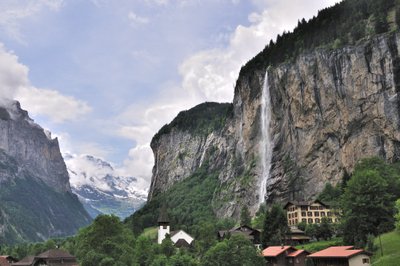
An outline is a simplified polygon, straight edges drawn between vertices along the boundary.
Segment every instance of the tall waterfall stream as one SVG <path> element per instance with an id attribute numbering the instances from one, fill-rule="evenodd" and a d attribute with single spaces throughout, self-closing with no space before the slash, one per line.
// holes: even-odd
<path id="1" fill-rule="evenodd" d="M 272 145 L 270 133 L 271 107 L 269 86 L 268 79 L 268 71 L 266 71 L 262 90 L 261 109 L 261 132 L 262 136 L 260 145 L 261 165 L 260 187 L 259 196 L 259 206 L 266 200 L 267 192 L 267 186 L 268 180 L 270 173 L 272 154 Z"/>

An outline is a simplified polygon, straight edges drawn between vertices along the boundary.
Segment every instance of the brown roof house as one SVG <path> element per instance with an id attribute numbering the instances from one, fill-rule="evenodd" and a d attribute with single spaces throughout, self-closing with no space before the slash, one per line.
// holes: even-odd
<path id="1" fill-rule="evenodd" d="M 286 236 L 286 243 L 292 245 L 300 245 L 309 242 L 311 238 L 305 234 L 305 232 L 301 230 L 296 226 L 290 226 L 290 229 L 287 235 Z"/>
<path id="2" fill-rule="evenodd" d="M 35 256 L 29 256 L 25 258 L 20 261 L 10 264 L 13 266 L 40 266 L 44 265 L 51 266 L 78 266 L 78 264 L 76 258 L 72 255 L 65 251 L 60 249 L 52 249 Z"/>
<path id="3" fill-rule="evenodd" d="M 308 258 L 312 260 L 315 266 L 370 266 L 371 264 L 370 259 L 371 253 L 366 251 L 362 249 L 356 249 L 352 246 L 334 246 L 309 255 Z"/>
<path id="4" fill-rule="evenodd" d="M 304 250 L 298 250 L 291 246 L 270 246 L 262 251 L 262 255 L 266 260 L 266 265 L 269 266 L 306 266 L 306 258 L 310 253 Z"/>
<path id="5" fill-rule="evenodd" d="M 234 235 L 241 235 L 252 242 L 254 245 L 258 245 L 261 243 L 260 240 L 260 231 L 257 230 L 250 227 L 246 225 L 242 225 L 242 226 L 235 227 L 229 230 L 222 231 L 218 231 L 218 238 L 221 239 Z"/>

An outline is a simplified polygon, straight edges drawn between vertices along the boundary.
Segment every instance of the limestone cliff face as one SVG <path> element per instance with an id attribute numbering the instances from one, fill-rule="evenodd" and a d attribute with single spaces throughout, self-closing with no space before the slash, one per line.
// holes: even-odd
<path id="1" fill-rule="evenodd" d="M 46 132 L 38 125 L 33 122 L 29 117 L 27 112 L 22 110 L 18 102 L 7 102 L 7 108 L 0 106 L 0 112 L 2 116 L 0 119 L 0 148 L 7 154 L 15 159 L 19 164 L 21 168 L 29 169 L 32 174 L 56 190 L 62 192 L 71 192 L 67 170 L 59 148 L 58 140 L 50 138 L 50 133 Z"/>
<path id="2" fill-rule="evenodd" d="M 61 237 L 74 234 L 79 228 L 88 224 L 91 219 L 76 196 L 71 191 L 68 174 L 65 164 L 60 152 L 57 139 L 51 139 L 50 134 L 30 119 L 27 112 L 22 109 L 17 101 L 3 101 L 0 110 L 0 242 L 11 244 L 22 242 L 42 241 L 52 237 Z"/>
<path id="3" fill-rule="evenodd" d="M 294 197 L 311 198 L 321 191 L 326 182 L 337 183 L 348 173 L 352 172 L 357 161 L 363 157 L 379 156 L 389 161 L 398 160 L 400 155 L 399 109 L 400 111 L 399 78 L 400 71 L 398 48 L 400 43 L 399 34 L 379 36 L 353 47 L 347 47 L 332 51 L 319 50 L 300 56 L 294 64 L 279 66 L 271 71 L 271 95 L 273 106 L 273 124 L 271 131 L 274 137 L 274 156 L 271 177 L 269 184 L 270 200 L 286 200 Z M 284 165 L 289 160 L 295 165 L 297 176 L 290 176 Z"/>
<path id="4" fill-rule="evenodd" d="M 399 56 L 400 40 L 399 34 L 385 34 L 361 42 L 355 46 L 348 46 L 334 50 L 317 49 L 299 56 L 294 62 L 268 67 L 268 81 L 272 104 L 270 130 L 273 149 L 272 167 L 267 186 L 268 201 L 284 201 L 290 199 L 307 199 L 316 196 L 327 182 L 338 183 L 344 175 L 351 173 L 356 162 L 363 157 L 379 156 L 391 161 L 400 160 L 400 94 L 400 60 Z M 190 130 L 183 131 L 179 128 L 173 128 L 166 134 L 162 134 L 152 146 L 155 157 L 152 183 L 149 198 L 166 190 L 176 182 L 188 177 L 208 157 L 210 166 L 219 170 L 220 187 L 214 192 L 213 207 L 218 216 L 238 216 L 241 206 L 246 204 L 254 214 L 258 207 L 261 165 L 260 146 L 262 135 L 260 123 L 262 89 L 267 65 L 255 69 L 242 71 L 235 88 L 232 115 L 227 118 L 223 127 L 202 137 L 194 136 Z M 210 149 L 219 151 L 210 153 Z"/>

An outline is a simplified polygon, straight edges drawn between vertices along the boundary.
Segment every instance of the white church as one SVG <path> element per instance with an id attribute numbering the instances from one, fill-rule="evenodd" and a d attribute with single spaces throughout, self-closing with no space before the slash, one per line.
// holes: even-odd
<path id="1" fill-rule="evenodd" d="M 169 219 L 168 218 L 166 210 L 163 206 L 160 211 L 160 215 L 158 219 L 158 244 L 161 244 L 164 239 L 166 238 L 167 234 L 170 235 L 170 240 L 174 243 L 175 247 L 190 247 L 192 246 L 194 242 L 194 238 L 184 231 L 182 230 L 174 231 L 170 231 Z"/>

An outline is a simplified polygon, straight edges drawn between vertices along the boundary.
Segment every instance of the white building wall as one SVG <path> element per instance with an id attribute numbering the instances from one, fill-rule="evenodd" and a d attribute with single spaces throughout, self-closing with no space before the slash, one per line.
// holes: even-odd
<path id="1" fill-rule="evenodd" d="M 349 266 L 369 266 L 371 265 L 370 258 L 368 255 L 364 254 L 360 254 L 355 256 L 354 256 L 349 259 Z M 369 263 L 363 263 L 363 259 L 368 259 Z"/>
<path id="2" fill-rule="evenodd" d="M 158 244 L 161 244 L 164 239 L 165 239 L 166 235 L 166 234 L 170 234 L 170 226 L 168 225 L 160 225 L 158 231 Z"/>

